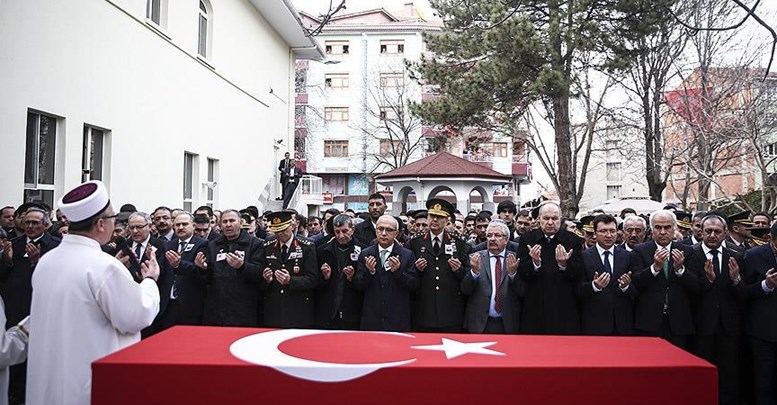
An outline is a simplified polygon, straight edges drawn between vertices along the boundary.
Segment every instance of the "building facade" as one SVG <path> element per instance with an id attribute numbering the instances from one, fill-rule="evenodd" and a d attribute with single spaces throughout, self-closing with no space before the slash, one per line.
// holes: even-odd
<path id="1" fill-rule="evenodd" d="M 402 167 L 439 150 L 444 150 L 507 174 L 516 173 L 516 182 L 526 182 L 531 177 L 527 151 L 521 141 L 516 147 L 512 137 L 502 137 L 471 131 L 452 135 L 426 125 L 410 113 L 410 105 L 435 98 L 435 88 L 420 85 L 408 75 L 405 65 L 406 61 L 419 61 L 426 53 L 422 32 L 433 33 L 441 31 L 441 22 L 427 20 L 412 3 L 407 3 L 403 9 L 395 11 L 376 9 L 334 16 L 317 37 L 326 54 L 325 63 L 302 61 L 298 63 L 295 126 L 295 148 L 307 173 L 321 177 L 325 208 L 366 210 L 368 195 L 376 191 L 391 191 L 375 182 L 374 176 Z M 501 187 L 492 191 L 504 198 L 514 197 L 517 187 Z M 321 19 L 302 12 L 303 25 L 317 26 Z M 416 208 L 411 201 L 407 209 Z"/>
<path id="2" fill-rule="evenodd" d="M 0 161 L 3 174 L 0 202 L 16 206 L 23 200 L 40 200 L 53 205 L 67 189 L 87 179 L 101 179 L 108 186 L 114 205 L 131 202 L 144 211 L 162 204 L 187 209 L 206 204 L 221 208 L 240 207 L 255 203 L 262 189 L 275 179 L 278 160 L 293 142 L 294 86 L 295 59 L 323 59 L 323 51 L 304 31 L 293 7 L 287 1 L 237 0 L 79 0 L 68 1 L 30 0 L 0 3 L 0 88 L 4 89 L 0 104 L 0 133 L 5 158 Z"/>
<path id="3" fill-rule="evenodd" d="M 752 191 L 777 185 L 768 181 L 769 174 L 775 172 L 774 164 L 777 159 L 774 146 L 777 138 L 777 75 L 773 74 L 763 79 L 763 71 L 744 68 L 711 68 L 705 71 L 698 68 L 674 89 L 665 93 L 667 113 L 665 117 L 665 141 L 664 154 L 669 173 L 663 200 L 680 203 L 690 209 L 706 210 Z"/>

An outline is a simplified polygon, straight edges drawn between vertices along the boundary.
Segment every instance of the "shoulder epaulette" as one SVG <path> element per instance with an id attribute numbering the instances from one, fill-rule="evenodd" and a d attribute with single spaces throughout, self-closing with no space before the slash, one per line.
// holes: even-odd
<path id="1" fill-rule="evenodd" d="M 270 241 L 265 241 L 264 245 L 265 247 L 267 246 L 271 246 L 275 241 L 276 240 L 268 240 Z"/>

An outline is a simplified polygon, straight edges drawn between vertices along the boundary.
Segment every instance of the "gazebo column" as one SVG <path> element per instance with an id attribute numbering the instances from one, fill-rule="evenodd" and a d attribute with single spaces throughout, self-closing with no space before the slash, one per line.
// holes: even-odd
<path id="1" fill-rule="evenodd" d="M 469 210 L 469 191 L 471 188 L 471 184 L 464 183 L 451 188 L 456 196 L 456 207 L 462 214 L 466 215 Z"/>

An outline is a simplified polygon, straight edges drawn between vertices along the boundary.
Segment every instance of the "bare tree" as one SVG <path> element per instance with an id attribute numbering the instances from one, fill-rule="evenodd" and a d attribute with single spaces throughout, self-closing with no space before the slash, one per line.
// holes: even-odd
<path id="1" fill-rule="evenodd" d="M 366 140 L 363 154 L 367 161 L 367 174 L 379 173 L 401 167 L 420 156 L 425 145 L 421 130 L 423 121 L 410 111 L 410 103 L 420 101 L 420 92 L 417 84 L 407 79 L 403 67 L 400 66 L 370 75 L 374 79 L 367 82 L 367 98 L 362 106 L 367 119 L 355 125 Z"/>
<path id="2" fill-rule="evenodd" d="M 572 93 L 576 95 L 572 102 L 571 111 L 580 111 L 582 119 L 576 120 L 570 127 L 571 162 L 576 169 L 572 174 L 573 206 L 578 207 L 586 188 L 587 174 L 590 169 L 593 146 L 605 134 L 612 130 L 612 109 L 605 106 L 605 99 L 615 86 L 615 80 L 611 77 L 606 77 L 601 88 L 594 88 L 591 84 L 595 81 L 592 76 L 602 74 L 589 66 L 580 69 L 581 74 L 571 87 Z M 558 151 L 555 143 L 543 138 L 541 134 L 546 132 L 545 128 L 554 124 L 552 108 L 537 104 L 532 104 L 524 115 L 522 124 L 526 129 L 526 144 L 549 176 L 555 190 L 561 190 L 561 180 L 556 163 Z M 574 211 L 566 214 L 573 216 L 578 212 Z"/>
<path id="3" fill-rule="evenodd" d="M 682 61 L 675 63 L 676 75 L 683 81 L 678 88 L 665 94 L 668 106 L 672 114 L 667 120 L 673 131 L 665 146 L 677 156 L 668 163 L 668 171 L 677 180 L 678 175 L 683 176 L 681 197 L 685 205 L 690 194 L 695 194 L 697 209 L 705 210 L 710 208 L 711 185 L 716 184 L 716 175 L 723 170 L 736 166 L 745 152 L 741 147 L 742 139 L 735 130 L 737 123 L 734 115 L 739 108 L 738 101 L 745 88 L 746 80 L 738 74 L 739 70 L 725 65 L 750 66 L 754 63 L 757 53 L 739 49 L 745 45 L 745 50 L 750 46 L 740 41 L 735 31 L 722 31 L 709 29 L 696 32 L 688 41 L 688 63 L 695 68 L 688 74 Z M 711 28 L 726 25 L 737 6 L 727 0 L 699 1 L 691 2 L 687 12 L 688 18 L 695 26 Z M 724 59 L 733 54 L 740 55 L 740 59 L 735 61 Z M 694 183 L 695 193 L 688 188 Z M 673 180 L 673 188 L 677 191 L 677 186 Z"/>

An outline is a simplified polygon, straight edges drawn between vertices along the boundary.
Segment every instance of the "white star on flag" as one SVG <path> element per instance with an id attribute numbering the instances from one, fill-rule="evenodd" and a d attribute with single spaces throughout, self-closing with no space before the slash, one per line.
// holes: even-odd
<path id="1" fill-rule="evenodd" d="M 467 354 L 477 354 L 503 356 L 506 354 L 501 352 L 486 348 L 497 343 L 498 342 L 480 342 L 466 343 L 446 338 L 442 338 L 442 345 L 434 345 L 412 346 L 413 349 L 439 351 L 444 351 L 447 359 L 455 358 Z"/>

